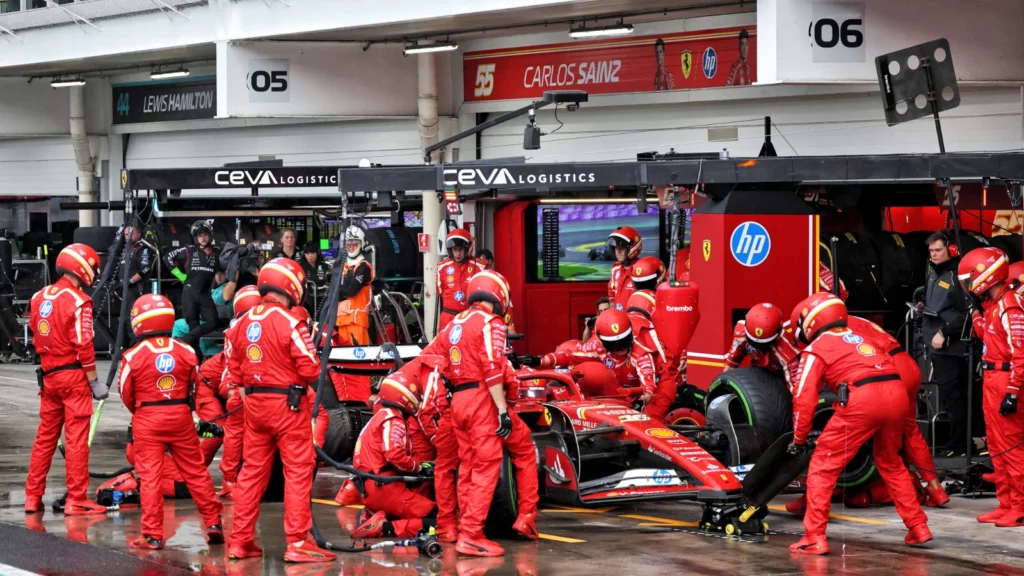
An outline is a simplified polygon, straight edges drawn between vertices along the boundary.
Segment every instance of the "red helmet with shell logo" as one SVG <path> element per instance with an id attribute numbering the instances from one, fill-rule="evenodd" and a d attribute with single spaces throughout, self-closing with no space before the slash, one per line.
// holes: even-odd
<path id="1" fill-rule="evenodd" d="M 834 328 L 846 327 L 848 315 L 845 303 L 833 294 L 828 292 L 818 292 L 801 301 L 794 309 L 791 316 L 791 325 L 795 332 L 796 339 L 805 344 L 813 342 L 822 332 Z"/>
<path id="2" fill-rule="evenodd" d="M 1024 295 L 1024 261 L 1023 261 L 1010 264 L 1008 270 L 1008 280 L 1013 283 L 1015 291 L 1020 295 Z"/>
<path id="3" fill-rule="evenodd" d="M 504 318 L 512 308 L 509 285 L 504 276 L 494 270 L 485 270 L 476 274 L 471 278 L 467 287 L 467 304 L 472 304 L 476 302 L 490 302 L 493 306 L 493 313 Z"/>
<path id="4" fill-rule="evenodd" d="M 626 312 L 638 312 L 650 319 L 655 309 L 656 298 L 654 294 L 645 290 L 641 290 L 634 293 L 628 298 Z"/>
<path id="5" fill-rule="evenodd" d="M 260 302 L 261 298 L 257 287 L 249 285 L 241 288 L 237 290 L 234 296 L 232 304 L 235 317 L 239 317 L 247 312 Z"/>
<path id="6" fill-rule="evenodd" d="M 627 260 L 632 260 L 638 257 L 642 249 L 642 238 L 635 228 L 627 226 L 621 226 L 614 229 L 608 238 L 608 243 L 614 247 L 618 247 L 622 246 L 627 248 Z"/>
<path id="7" fill-rule="evenodd" d="M 261 268 L 257 280 L 257 287 L 260 295 L 265 296 L 271 292 L 281 294 L 290 298 L 291 305 L 295 305 L 301 302 L 304 288 L 305 274 L 299 263 L 292 259 L 280 257 L 270 260 Z"/>
<path id="8" fill-rule="evenodd" d="M 96 251 L 88 245 L 77 243 L 66 246 L 62 249 L 56 258 L 55 265 L 58 273 L 67 273 L 75 277 L 86 287 L 91 287 L 99 276 L 100 268 L 100 259 Z"/>
<path id="9" fill-rule="evenodd" d="M 983 296 L 991 288 L 1007 280 L 1009 276 L 1009 263 L 1005 253 L 1000 249 L 992 247 L 985 247 L 972 250 L 961 259 L 958 268 L 958 276 L 965 290 L 979 296 Z"/>

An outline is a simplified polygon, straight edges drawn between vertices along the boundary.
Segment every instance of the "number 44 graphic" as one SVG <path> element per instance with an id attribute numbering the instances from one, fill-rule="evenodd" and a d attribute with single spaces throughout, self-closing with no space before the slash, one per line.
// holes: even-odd
<path id="1" fill-rule="evenodd" d="M 129 113 L 129 93 L 121 93 L 118 97 L 116 112 L 119 116 L 127 116 Z"/>

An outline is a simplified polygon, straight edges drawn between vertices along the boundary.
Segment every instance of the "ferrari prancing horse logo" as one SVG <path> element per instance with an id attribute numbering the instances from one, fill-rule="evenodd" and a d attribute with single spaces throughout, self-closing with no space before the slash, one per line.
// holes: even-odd
<path id="1" fill-rule="evenodd" d="M 702 250 L 703 256 L 706 262 L 710 260 L 709 259 L 711 254 L 711 240 L 705 239 L 702 244 Z"/>
<path id="2" fill-rule="evenodd" d="M 686 50 L 681 53 L 682 61 L 682 70 L 684 79 L 688 79 L 690 77 L 692 69 L 692 54 L 690 50 Z"/>

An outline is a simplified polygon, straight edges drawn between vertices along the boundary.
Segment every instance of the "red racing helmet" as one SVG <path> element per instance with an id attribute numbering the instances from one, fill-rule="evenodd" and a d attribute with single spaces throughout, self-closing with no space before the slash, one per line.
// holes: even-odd
<path id="1" fill-rule="evenodd" d="M 782 311 L 770 303 L 762 303 L 756 305 L 749 310 L 745 317 L 745 326 L 746 338 L 756 344 L 767 344 L 775 341 L 782 332 L 783 318 Z"/>
<path id="2" fill-rule="evenodd" d="M 595 323 L 595 333 L 609 353 L 620 353 L 628 351 L 632 348 L 633 336 L 630 321 L 626 312 L 615 309 L 610 309 L 600 314 Z"/>
<path id="3" fill-rule="evenodd" d="M 601 362 L 593 361 L 587 361 L 576 365 L 572 370 L 572 375 L 585 399 L 606 396 L 615 396 L 619 386 L 614 373 Z"/>
<path id="4" fill-rule="evenodd" d="M 982 297 L 990 288 L 1007 280 L 1009 276 L 1009 263 L 1005 253 L 1000 249 L 992 247 L 985 247 L 972 250 L 962 257 L 958 267 L 958 276 L 965 290 Z"/>
<path id="5" fill-rule="evenodd" d="M 801 301 L 794 309 L 791 316 L 791 321 L 797 340 L 807 344 L 811 343 L 823 332 L 830 329 L 847 326 L 848 313 L 845 303 L 833 294 L 828 292 L 818 292 Z"/>
<path id="6" fill-rule="evenodd" d="M 1024 295 L 1024 261 L 1009 264 L 1008 273 L 1009 280 L 1015 284 L 1015 290 L 1019 295 Z"/>
<path id="7" fill-rule="evenodd" d="M 250 285 L 241 288 L 237 290 L 232 301 L 232 305 L 235 317 L 239 317 L 246 313 L 262 300 L 258 290 L 255 286 Z"/>
<path id="8" fill-rule="evenodd" d="M 476 302 L 490 302 L 494 307 L 493 313 L 504 318 L 511 309 L 510 289 L 507 280 L 499 273 L 492 270 L 477 272 L 470 280 L 467 289 L 468 294 L 467 305 Z"/>
<path id="9" fill-rule="evenodd" d="M 576 352 L 583 343 L 581 340 L 571 339 L 573 340 L 568 340 L 557 346 L 555 350 L 556 353 L 561 352 L 572 353 Z"/>
<path id="10" fill-rule="evenodd" d="M 381 382 L 377 396 L 377 401 L 383 405 L 395 408 L 401 411 L 407 416 L 414 414 L 418 411 L 421 400 L 421 392 L 420 387 L 413 383 L 406 384 L 395 378 L 387 377 Z"/>
<path id="11" fill-rule="evenodd" d="M 614 247 L 623 246 L 627 247 L 627 260 L 633 260 L 639 255 L 642 249 L 642 239 L 640 235 L 634 228 L 627 226 L 620 226 L 613 230 L 608 239 L 608 243 Z"/>
<path id="12" fill-rule="evenodd" d="M 638 312 L 642 314 L 650 320 L 652 314 L 655 309 L 655 294 L 645 290 L 640 290 L 633 293 L 629 298 L 627 302 L 626 312 Z"/>
<path id="13" fill-rule="evenodd" d="M 134 336 L 139 337 L 149 334 L 158 333 L 170 335 L 173 329 L 175 321 L 175 312 L 172 304 L 165 296 L 157 294 L 146 294 L 136 299 L 132 306 L 130 317 L 130 321 Z"/>
<path id="14" fill-rule="evenodd" d="M 287 296 L 291 301 L 291 305 L 297 305 L 302 299 L 305 274 L 299 263 L 291 259 L 282 257 L 270 260 L 260 270 L 257 280 L 257 287 L 260 295 L 265 296 L 269 293 L 274 292 Z"/>
<path id="15" fill-rule="evenodd" d="M 66 273 L 75 276 L 86 287 L 91 287 L 99 275 L 100 269 L 100 259 L 96 251 L 88 245 L 75 243 L 67 246 L 61 250 L 56 259 L 55 266 L 58 273 Z"/>
<path id="16" fill-rule="evenodd" d="M 445 245 L 450 257 L 452 256 L 452 249 L 458 246 L 464 247 L 466 253 L 465 258 L 469 258 L 473 242 L 473 239 L 468 230 L 461 228 L 455 228 L 447 235 Z"/>
<path id="17" fill-rule="evenodd" d="M 654 285 L 660 284 L 666 278 L 666 268 L 663 262 L 659 258 L 652 256 L 648 256 L 637 259 L 631 266 L 631 277 L 634 283 L 654 282 Z"/>

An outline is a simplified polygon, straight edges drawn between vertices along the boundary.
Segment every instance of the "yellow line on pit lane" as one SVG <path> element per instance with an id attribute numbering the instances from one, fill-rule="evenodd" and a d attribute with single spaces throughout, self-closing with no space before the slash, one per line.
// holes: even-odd
<path id="1" fill-rule="evenodd" d="M 319 499 L 314 498 L 310 500 L 315 503 L 320 504 L 327 505 L 335 507 L 341 507 L 343 506 L 333 500 L 329 500 Z M 365 507 L 362 505 L 348 505 L 344 507 L 358 509 L 362 509 Z"/>
<path id="2" fill-rule="evenodd" d="M 698 360 L 694 360 L 688 359 L 687 363 L 692 365 L 696 365 L 714 367 L 718 367 L 720 368 L 725 366 L 723 362 L 714 362 Z"/>
<path id="3" fill-rule="evenodd" d="M 890 523 L 888 521 L 865 518 L 836 514 L 830 514 L 830 518 L 873 525 L 886 525 Z M 768 509 L 776 511 L 786 511 L 784 506 L 771 505 Z"/>
<path id="4" fill-rule="evenodd" d="M 645 527 L 657 526 L 694 527 L 700 524 L 696 521 L 690 522 L 665 518 L 642 515 L 627 514 L 618 516 L 620 518 L 626 518 L 646 521 L 645 523 L 641 523 L 640 526 Z"/>
<path id="5" fill-rule="evenodd" d="M 554 513 L 577 514 L 605 514 L 615 509 L 615 507 L 593 508 L 578 508 L 557 506 L 559 507 L 541 510 L 542 513 Z"/>
<path id="6" fill-rule="evenodd" d="M 580 543 L 586 543 L 586 540 L 559 536 L 541 533 L 537 536 L 541 539 L 573 544 Z"/>

